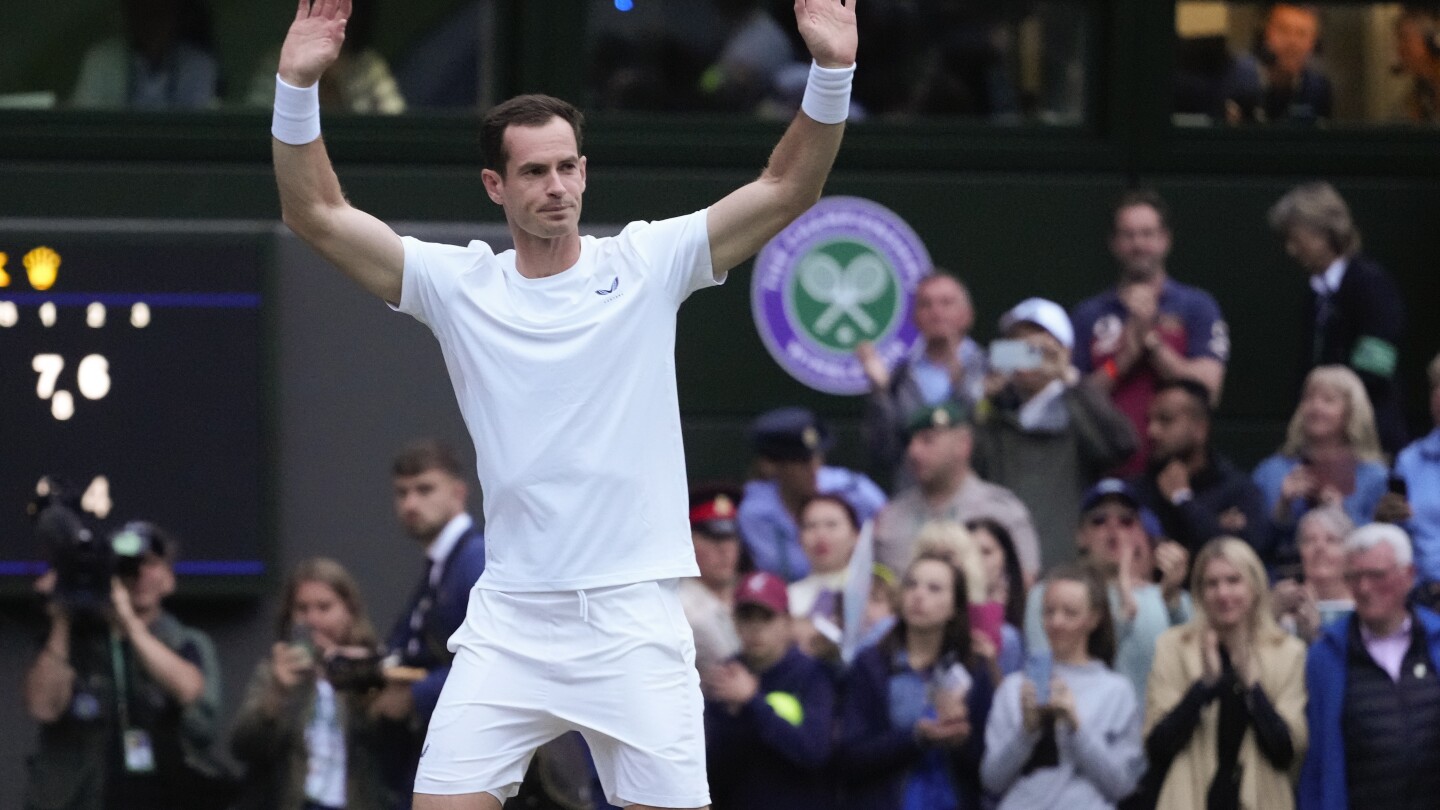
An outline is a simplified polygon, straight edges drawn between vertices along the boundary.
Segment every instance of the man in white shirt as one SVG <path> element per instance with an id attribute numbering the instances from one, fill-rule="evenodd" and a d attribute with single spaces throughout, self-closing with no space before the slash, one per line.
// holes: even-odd
<path id="1" fill-rule="evenodd" d="M 686 524 L 686 486 L 674 366 L 675 316 L 680 304 L 695 290 L 715 285 L 817 200 L 841 142 L 857 43 L 854 6 L 837 0 L 803 0 L 796 5 L 797 25 L 815 60 L 803 105 L 760 177 L 705 210 L 671 220 L 632 223 L 614 238 L 581 237 L 578 224 L 586 178 L 578 110 L 547 96 L 520 96 L 490 110 L 482 124 L 483 182 L 489 199 L 503 208 L 516 249 L 496 255 L 481 241 L 462 248 L 402 239 L 386 225 L 347 204 L 319 137 L 317 82 L 340 51 L 349 0 L 302 0 L 281 53 L 276 96 L 274 158 L 284 220 L 303 239 L 368 291 L 430 326 L 442 348 L 463 416 L 476 443 L 479 479 L 486 493 L 487 564 L 472 595 L 465 623 L 450 641 L 456 660 L 430 725 L 416 780 L 415 808 L 497 810 L 515 791 L 535 747 L 569 730 L 579 730 L 590 745 L 608 801 L 623 806 L 670 808 L 708 807 L 701 700 L 691 634 L 676 597 L 677 579 L 698 574 Z"/>

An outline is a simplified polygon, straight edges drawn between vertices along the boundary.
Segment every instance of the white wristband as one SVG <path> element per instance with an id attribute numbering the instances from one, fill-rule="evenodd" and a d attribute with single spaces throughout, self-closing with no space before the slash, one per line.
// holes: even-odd
<path id="1" fill-rule="evenodd" d="M 855 68 L 853 64 L 844 68 L 825 68 L 812 61 L 806 87 L 801 104 L 801 110 L 812 119 L 822 124 L 836 124 L 844 122 L 848 116 L 852 84 Z"/>
<path id="2" fill-rule="evenodd" d="M 318 91 L 318 83 L 307 88 L 298 88 L 287 83 L 277 75 L 274 109 L 272 121 L 272 134 L 278 140 L 289 145 L 304 145 L 320 138 L 320 113 Z"/>

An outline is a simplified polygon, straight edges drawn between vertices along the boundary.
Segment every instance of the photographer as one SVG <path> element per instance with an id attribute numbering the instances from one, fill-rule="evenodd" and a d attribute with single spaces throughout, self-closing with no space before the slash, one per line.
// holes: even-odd
<path id="1" fill-rule="evenodd" d="M 1070 543 L 1083 495 L 1092 484 L 1135 451 L 1137 438 L 1125 416 L 1093 382 L 1081 382 L 1070 360 L 1075 336 L 1069 317 L 1057 303 L 1032 297 L 1016 305 L 999 320 L 1003 340 L 992 343 L 986 401 L 976 410 L 974 468 L 985 480 L 1013 491 L 1028 507 L 1039 538 L 1041 563 L 1046 567 L 1074 559 L 1076 549 Z"/>
<path id="2" fill-rule="evenodd" d="M 362 660 L 378 643 L 355 581 L 339 563 L 324 557 L 299 562 L 287 582 L 277 623 L 278 637 L 269 655 L 258 664 L 237 717 L 231 743 L 234 755 L 250 767 L 241 808 L 260 810 L 321 810 L 328 808 L 379 810 L 389 804 L 378 763 L 378 742 L 387 723 L 376 716 L 374 704 L 377 682 L 345 680 L 333 662 Z"/>
<path id="3" fill-rule="evenodd" d="M 219 667 L 212 642 L 203 632 L 186 626 L 162 608 L 162 601 L 175 590 L 176 540 L 151 523 L 131 522 L 110 539 L 116 575 L 107 585 L 103 578 L 76 576 L 61 562 L 37 583 L 37 590 L 46 595 L 51 628 L 27 675 L 24 692 L 26 710 L 41 726 L 37 751 L 30 761 L 25 807 L 75 810 L 165 810 L 195 806 L 196 802 L 214 799 L 196 791 L 200 778 L 218 773 L 208 751 L 217 734 L 220 699 Z"/>

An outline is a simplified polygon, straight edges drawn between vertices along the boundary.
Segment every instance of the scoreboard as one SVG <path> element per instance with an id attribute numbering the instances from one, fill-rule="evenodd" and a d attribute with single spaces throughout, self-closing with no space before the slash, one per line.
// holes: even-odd
<path id="1" fill-rule="evenodd" d="M 263 350 L 265 269 L 272 243 L 268 229 L 222 224 L 45 220 L 0 222 L 0 435 L 0 592 L 19 593 L 45 566 L 25 506 L 50 481 L 60 481 L 79 498 L 85 520 L 100 537 L 131 520 L 151 520 L 178 536 L 181 549 L 177 570 L 185 590 L 247 592 L 256 588 L 268 565 L 264 495 L 268 471 Z"/>

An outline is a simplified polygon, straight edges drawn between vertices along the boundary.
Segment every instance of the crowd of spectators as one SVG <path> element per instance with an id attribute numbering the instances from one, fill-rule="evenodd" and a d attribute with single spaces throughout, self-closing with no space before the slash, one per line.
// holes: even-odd
<path id="1" fill-rule="evenodd" d="M 864 405 L 864 443 L 878 479 L 825 461 L 837 438 L 817 413 L 795 406 L 757 415 L 746 433 L 754 456 L 748 481 L 694 485 L 688 510 L 699 577 L 678 584 L 704 697 L 714 807 L 905 810 L 1007 807 L 1315 808 L 1432 806 L 1440 777 L 1440 567 L 1440 356 L 1427 366 L 1433 432 L 1408 445 L 1398 413 L 1398 349 L 1404 306 L 1384 270 L 1358 253 L 1360 239 L 1338 192 L 1321 183 L 1291 190 L 1270 218 L 1310 283 L 1295 290 L 1308 314 L 1293 417 L 1273 454 L 1248 473 L 1214 449 L 1211 430 L 1229 355 L 1229 334 L 1216 296 L 1168 277 L 1169 213 L 1154 191 L 1127 192 L 1115 207 L 1111 242 L 1120 281 L 1069 311 L 1044 298 L 1026 298 L 998 317 L 999 339 L 985 349 L 969 337 L 976 315 L 963 283 L 940 270 L 918 287 L 913 312 L 921 337 L 914 354 L 890 369 L 866 346 L 856 351 L 872 386 Z M 428 719 L 449 669 L 446 640 L 464 618 L 470 588 L 484 568 L 485 537 L 467 511 L 466 476 L 451 451 L 429 440 L 403 449 L 392 467 L 395 512 L 424 569 L 388 636 L 375 632 L 353 577 L 334 559 L 298 562 L 284 586 L 273 648 L 256 664 L 228 741 L 218 726 L 218 672 L 209 639 L 164 611 L 179 545 L 160 528 L 135 523 L 130 558 L 104 604 L 85 610 L 52 598 L 47 631 L 24 684 L 25 706 L 42 728 L 26 794 L 27 808 L 257 807 L 310 810 L 405 807 Z M 571 733 L 541 747 L 520 798 L 524 806 L 602 807 L 584 740 Z M 236 778 L 216 752 L 225 745 L 246 774 Z"/>

